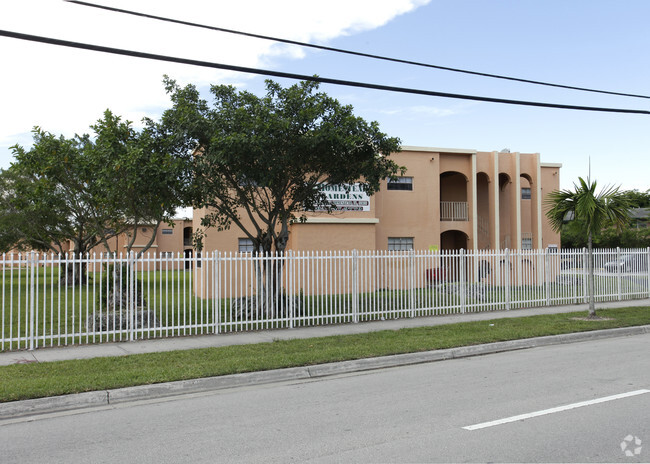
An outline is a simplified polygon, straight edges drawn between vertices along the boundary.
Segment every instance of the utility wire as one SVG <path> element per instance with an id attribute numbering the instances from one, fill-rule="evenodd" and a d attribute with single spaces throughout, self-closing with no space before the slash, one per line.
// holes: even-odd
<path id="1" fill-rule="evenodd" d="M 328 84 L 420 95 L 516 105 L 600 112 L 642 114 L 650 115 L 650 111 L 642 110 L 580 106 L 540 102 L 514 100 L 488 97 L 448 93 L 375 84 L 305 75 L 268 70 L 209 62 L 115 48 L 32 35 L 4 30 L 0 30 L 0 36 L 79 49 L 160 61 L 177 63 L 209 68 L 298 80 L 310 81 Z"/>
<path id="2" fill-rule="evenodd" d="M 629 97 L 650 99 L 650 96 L 617 92 L 565 85 L 487 73 L 448 67 L 401 59 L 337 48 L 313 44 L 280 38 L 251 33 L 185 21 L 113 7 L 91 3 L 79 0 L 63 0 L 70 3 L 120 13 L 184 25 L 260 39 L 340 53 L 369 58 L 405 64 L 485 77 L 500 79 L 558 88 Z"/>

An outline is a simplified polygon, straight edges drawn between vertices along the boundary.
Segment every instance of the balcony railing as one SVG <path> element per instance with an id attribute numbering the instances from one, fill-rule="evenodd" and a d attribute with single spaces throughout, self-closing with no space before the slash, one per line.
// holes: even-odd
<path id="1" fill-rule="evenodd" d="M 458 202 L 440 201 L 440 221 L 468 221 L 468 202 Z"/>

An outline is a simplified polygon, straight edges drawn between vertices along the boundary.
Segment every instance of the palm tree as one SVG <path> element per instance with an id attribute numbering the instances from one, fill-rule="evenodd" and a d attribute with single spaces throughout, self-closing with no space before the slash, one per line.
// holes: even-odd
<path id="1" fill-rule="evenodd" d="M 574 183 L 574 190 L 563 190 L 551 192 L 547 197 L 545 202 L 549 209 L 546 214 L 551 226 L 558 233 L 569 213 L 573 213 L 573 219 L 580 220 L 585 224 L 587 234 L 588 252 L 588 274 L 589 318 L 596 318 L 594 299 L 594 273 L 592 245 L 592 238 L 594 234 L 599 232 L 606 224 L 612 223 L 620 230 L 629 220 L 629 201 L 623 192 L 619 191 L 619 187 L 607 186 L 596 195 L 596 181 L 586 180 L 579 178 L 579 185 Z"/>

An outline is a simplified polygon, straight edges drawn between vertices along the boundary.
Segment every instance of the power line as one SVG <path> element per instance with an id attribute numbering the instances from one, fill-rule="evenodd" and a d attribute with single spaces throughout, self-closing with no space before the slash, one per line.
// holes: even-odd
<path id="1" fill-rule="evenodd" d="M 276 77 L 297 80 L 302 80 L 337 85 L 386 91 L 411 94 L 506 104 L 576 110 L 617 113 L 640 114 L 650 115 L 650 111 L 644 110 L 579 106 L 540 102 L 526 101 L 447 93 L 419 89 L 415 89 L 359 82 L 306 75 L 223 64 L 148 53 L 102 46 L 32 35 L 4 30 L 0 30 L 0 36 L 35 42 L 125 56 L 191 65 L 195 66 Z"/>
<path id="2" fill-rule="evenodd" d="M 280 38 L 245 32 L 175 19 L 118 8 L 76 0 L 63 0 L 67 2 L 84 6 L 151 19 L 222 32 L 305 47 L 334 52 L 369 58 L 417 66 L 473 75 L 492 78 L 572 90 L 638 98 L 650 99 L 650 96 L 617 92 L 565 85 L 533 80 L 467 70 L 384 56 L 313 44 Z"/>

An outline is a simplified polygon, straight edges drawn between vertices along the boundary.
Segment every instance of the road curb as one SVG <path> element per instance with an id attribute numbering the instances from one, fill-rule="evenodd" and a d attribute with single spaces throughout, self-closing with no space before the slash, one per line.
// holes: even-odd
<path id="1" fill-rule="evenodd" d="M 393 355 L 307 366 L 221 376 L 123 388 L 4 403 L 0 403 L 0 419 L 6 419 L 95 407 L 107 406 L 141 400 L 154 399 L 240 387 L 298 380 L 303 380 L 387 368 L 411 365 L 484 355 L 531 348 L 650 333 L 650 325 L 573 333 L 507 341 L 422 352 Z"/>

